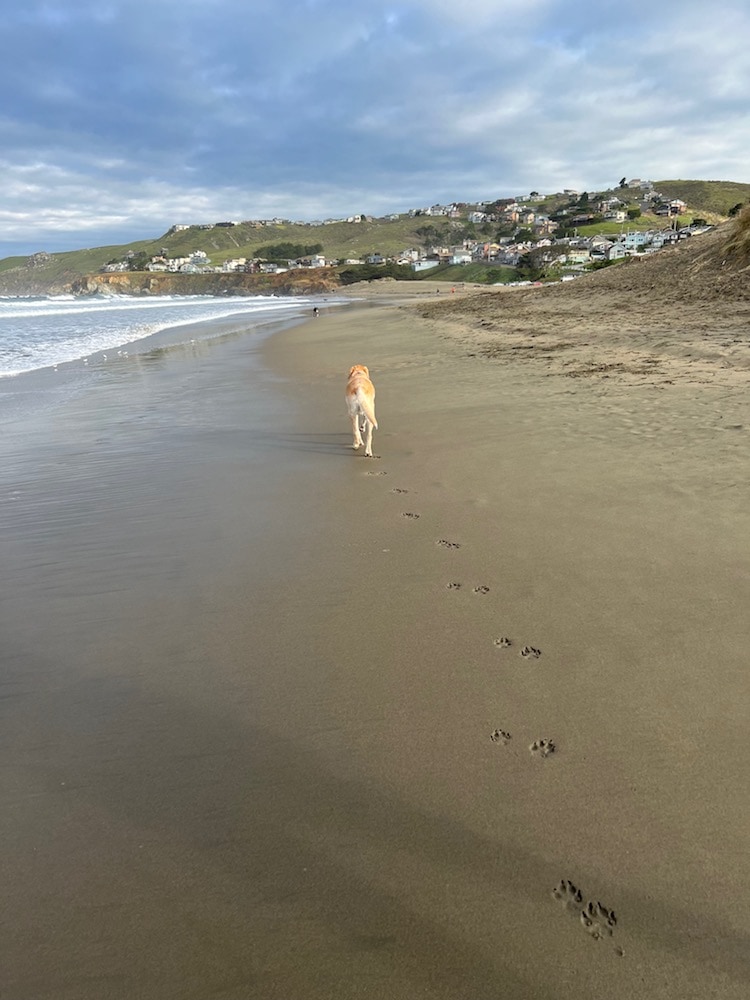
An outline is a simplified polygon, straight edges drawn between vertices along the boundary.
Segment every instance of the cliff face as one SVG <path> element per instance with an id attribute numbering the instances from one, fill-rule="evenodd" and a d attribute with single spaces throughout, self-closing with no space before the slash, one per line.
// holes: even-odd
<path id="1" fill-rule="evenodd" d="M 160 272 L 128 272 L 96 273 L 83 276 L 61 273 L 48 263 L 37 267 L 21 266 L 0 273 L 0 294 L 20 296 L 71 293 L 82 296 L 99 295 L 242 295 L 265 294 L 294 295 L 326 293 L 341 287 L 337 274 L 326 268 L 288 271 L 277 275 L 229 273 L 187 274 Z"/>
<path id="2" fill-rule="evenodd" d="M 230 273 L 188 274 L 161 272 L 118 272 L 88 275 L 71 282 L 69 290 L 74 294 L 83 296 L 94 295 L 195 295 L 314 294 L 334 291 L 340 284 L 337 274 L 323 268 L 290 271 L 275 275 Z"/>

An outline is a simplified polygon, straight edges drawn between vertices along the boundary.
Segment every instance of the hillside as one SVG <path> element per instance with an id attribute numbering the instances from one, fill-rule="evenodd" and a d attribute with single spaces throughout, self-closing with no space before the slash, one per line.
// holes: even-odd
<path id="1" fill-rule="evenodd" d="M 654 182 L 654 187 L 668 199 L 681 199 L 697 211 L 726 218 L 733 207 L 738 204 L 750 204 L 750 184 L 722 181 L 680 180 L 662 180 Z"/>
<path id="2" fill-rule="evenodd" d="M 196 250 L 203 250 L 215 266 L 231 258 L 256 256 L 259 248 L 284 242 L 305 245 L 321 244 L 326 255 L 333 258 L 358 258 L 370 252 L 379 252 L 385 255 L 395 254 L 421 241 L 416 231 L 425 223 L 425 218 L 401 216 L 395 220 L 383 219 L 359 223 L 342 222 L 319 226 L 286 224 L 269 225 L 261 227 L 246 222 L 230 227 L 215 226 L 207 230 L 197 225 L 178 232 L 170 232 L 154 239 L 118 246 L 112 246 L 55 254 L 40 263 L 28 263 L 26 258 L 6 258 L 0 262 L 0 294 L 40 294 L 49 291 L 55 293 L 66 291 L 73 282 L 85 275 L 96 273 L 110 260 L 122 260 L 129 251 L 157 255 L 164 249 L 170 257 L 186 256 Z"/>
<path id="3" fill-rule="evenodd" d="M 261 248 L 283 242 L 306 246 L 321 245 L 327 258 L 360 258 L 375 251 L 387 256 L 424 243 L 424 226 L 445 236 L 447 242 L 458 241 L 465 235 L 492 237 L 494 225 L 474 227 L 464 219 L 452 220 L 434 217 L 400 215 L 356 223 L 343 222 L 321 225 L 284 223 L 261 225 L 249 221 L 235 225 L 194 226 L 147 240 L 49 255 L 40 253 L 28 258 L 13 257 L 0 260 L 0 294 L 36 294 L 65 292 L 83 276 L 98 273 L 107 262 L 123 259 L 128 252 L 156 255 L 163 250 L 171 257 L 186 256 L 196 250 L 203 250 L 215 266 L 235 257 L 255 257 Z M 725 219 L 730 209 L 740 202 L 750 202 L 750 185 L 731 182 L 674 180 L 654 182 L 664 196 L 680 198 L 690 206 L 682 221 L 687 222 L 694 216 L 703 216 L 715 222 Z M 627 224 L 630 229 L 663 225 L 664 220 L 645 215 Z M 566 200 L 564 195 L 547 195 L 533 202 L 541 207 Z M 613 228 L 611 224 L 580 228 L 582 236 Z"/>
<path id="4" fill-rule="evenodd" d="M 584 275 L 572 282 L 533 288 L 489 290 L 420 307 L 423 317 L 438 322 L 438 328 L 465 343 L 469 352 L 491 360 L 542 362 L 552 374 L 647 379 L 663 386 L 680 377 L 710 383 L 746 382 L 750 369 L 750 207 L 739 218 L 707 233 L 645 258 L 633 258 L 615 266 Z"/>

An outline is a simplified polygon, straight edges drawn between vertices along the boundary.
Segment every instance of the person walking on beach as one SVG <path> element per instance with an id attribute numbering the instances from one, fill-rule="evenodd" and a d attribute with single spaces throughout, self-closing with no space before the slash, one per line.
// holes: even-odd
<path id="1" fill-rule="evenodd" d="M 319 315 L 319 309 L 316 305 L 314 308 L 313 306 L 313 315 L 317 318 Z"/>

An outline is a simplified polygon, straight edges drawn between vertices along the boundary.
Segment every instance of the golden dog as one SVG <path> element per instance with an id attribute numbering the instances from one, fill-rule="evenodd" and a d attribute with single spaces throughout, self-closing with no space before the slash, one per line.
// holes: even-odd
<path id="1" fill-rule="evenodd" d="M 365 448 L 365 457 L 372 457 L 372 436 L 373 430 L 378 428 L 374 410 L 375 388 L 369 377 L 369 369 L 364 365 L 356 364 L 350 369 L 346 388 L 346 401 L 352 424 L 353 434 L 353 449 L 358 449 L 363 443 L 361 431 L 366 431 Z M 359 420 L 361 416 L 363 418 L 361 430 Z"/>

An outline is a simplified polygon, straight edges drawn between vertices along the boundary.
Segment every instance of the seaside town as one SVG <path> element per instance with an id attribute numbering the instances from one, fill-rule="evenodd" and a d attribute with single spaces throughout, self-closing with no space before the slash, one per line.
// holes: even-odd
<path id="1" fill-rule="evenodd" d="M 548 268 L 554 265 L 567 280 L 580 272 L 628 257 L 651 254 L 713 228 L 704 219 L 696 218 L 683 225 L 688 206 L 683 200 L 665 198 L 650 181 L 623 178 L 617 190 L 594 195 L 566 188 L 560 195 L 542 197 L 535 190 L 524 196 L 472 203 L 454 203 L 411 209 L 406 215 L 426 222 L 415 230 L 425 241 L 389 256 L 374 251 L 362 257 L 330 258 L 320 251 L 285 260 L 238 257 L 214 265 L 206 251 L 198 247 L 187 255 L 172 257 L 166 247 L 145 262 L 145 270 L 179 273 L 278 273 L 293 269 L 390 264 L 407 267 L 417 274 L 440 266 L 480 263 L 515 269 L 533 252 L 536 267 Z M 307 222 L 273 219 L 209 223 L 193 227 L 182 224 L 174 225 L 168 233 L 245 226 L 259 229 L 291 224 L 313 228 L 339 223 L 358 224 L 375 221 L 369 216 L 358 214 L 349 217 Z M 131 250 L 124 259 L 110 262 L 101 269 L 105 272 L 131 271 L 134 254 Z M 664 220 L 663 225 L 648 229 L 632 227 L 633 221 L 647 213 Z M 446 244 L 447 228 L 438 229 L 432 220 L 448 222 L 459 239 Z M 588 236 L 578 230 L 604 222 L 606 230 Z M 380 221 L 396 221 L 404 216 L 393 214 Z M 548 211 L 541 207 L 551 201 L 555 207 Z"/>

